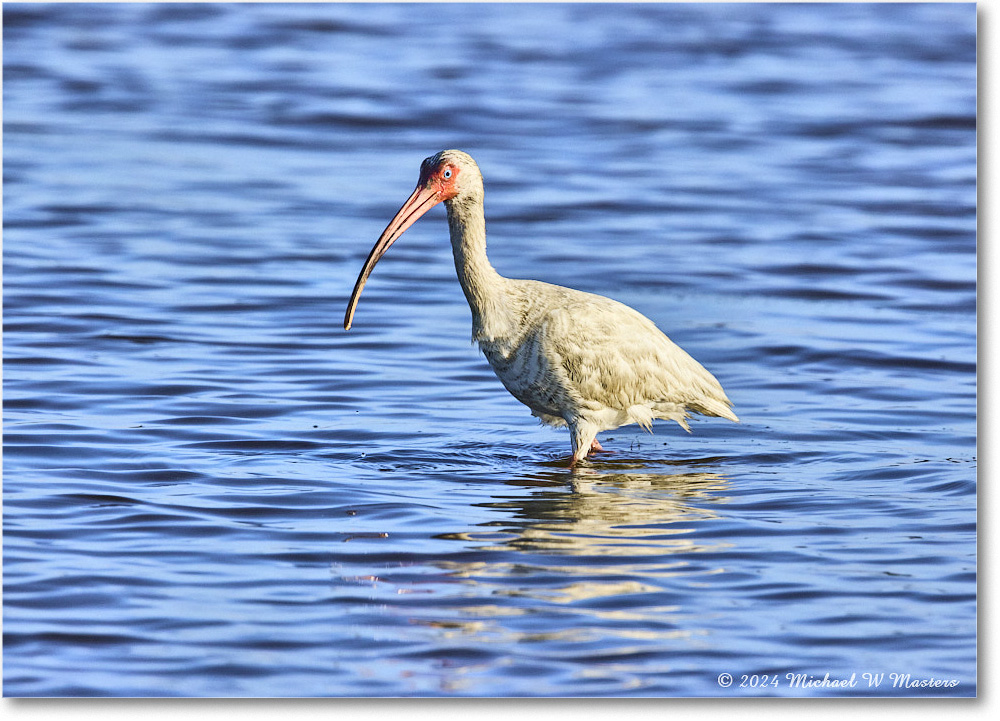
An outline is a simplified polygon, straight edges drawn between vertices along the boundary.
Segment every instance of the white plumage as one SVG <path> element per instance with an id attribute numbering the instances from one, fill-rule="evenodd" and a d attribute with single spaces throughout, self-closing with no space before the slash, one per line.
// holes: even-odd
<path id="1" fill-rule="evenodd" d="M 358 278 L 345 317 L 345 328 L 349 330 L 363 285 L 380 257 L 413 222 L 436 204 L 445 201 L 457 274 L 472 311 L 472 335 L 506 389 L 546 424 L 570 427 L 573 449 L 572 466 L 594 450 L 603 450 L 595 437 L 599 432 L 635 422 L 650 432 L 653 419 L 673 420 L 689 431 L 687 420 L 691 412 L 738 421 L 727 396 L 715 377 L 658 329 L 649 319 L 626 305 L 604 297 L 534 280 L 508 279 L 498 274 L 487 259 L 482 177 L 474 160 L 463 151 L 445 150 L 423 161 L 418 187 L 390 223 L 373 248 Z"/>

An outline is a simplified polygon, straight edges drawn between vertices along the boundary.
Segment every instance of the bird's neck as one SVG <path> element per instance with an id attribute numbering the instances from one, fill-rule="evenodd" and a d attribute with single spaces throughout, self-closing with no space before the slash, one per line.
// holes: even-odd
<path id="1" fill-rule="evenodd" d="M 498 274 L 489 261 L 486 251 L 486 234 L 483 201 L 480 197 L 454 198 L 446 202 L 450 235 L 457 275 L 472 312 L 473 341 L 492 340 L 511 334 L 509 297 L 506 291 L 507 279 Z"/>

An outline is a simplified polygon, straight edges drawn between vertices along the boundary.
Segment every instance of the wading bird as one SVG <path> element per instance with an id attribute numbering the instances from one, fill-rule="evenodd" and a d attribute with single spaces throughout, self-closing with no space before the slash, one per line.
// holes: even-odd
<path id="1" fill-rule="evenodd" d="M 483 182 L 478 166 L 471 156 L 459 150 L 445 150 L 422 161 L 417 187 L 385 229 L 370 252 L 355 285 L 345 314 L 344 329 L 350 329 L 362 289 L 376 264 L 400 235 L 433 206 L 445 202 L 456 271 L 472 313 L 472 335 L 505 388 L 545 424 L 569 427 L 572 443 L 571 468 L 593 451 L 604 451 L 596 439 L 597 433 L 635 422 L 651 433 L 653 419 L 673 420 L 687 430 L 690 411 L 739 422 L 719 381 L 638 311 L 608 298 L 534 280 L 509 279 L 498 274 L 487 258 Z"/>

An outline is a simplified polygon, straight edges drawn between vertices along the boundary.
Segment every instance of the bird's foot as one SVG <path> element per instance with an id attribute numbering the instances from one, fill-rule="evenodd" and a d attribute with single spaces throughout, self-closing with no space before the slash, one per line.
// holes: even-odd
<path id="1" fill-rule="evenodd" d="M 571 457 L 568 464 L 568 468 L 572 469 L 576 467 L 577 463 L 596 453 L 617 453 L 614 450 L 604 449 L 596 438 L 591 441 L 590 446 L 585 454 L 579 456 L 575 455 Z"/>
<path id="2" fill-rule="evenodd" d="M 585 459 L 591 455 L 597 453 L 601 453 L 612 454 L 617 452 L 614 450 L 604 449 L 598 441 L 595 438 L 591 443 L 590 447 L 585 455 L 579 458 L 574 455 L 570 459 L 567 467 L 571 469 L 575 468 L 578 462 Z"/>
<path id="3" fill-rule="evenodd" d="M 608 449 L 604 449 L 596 439 L 592 441 L 591 447 L 589 453 L 614 453 L 617 451 Z"/>

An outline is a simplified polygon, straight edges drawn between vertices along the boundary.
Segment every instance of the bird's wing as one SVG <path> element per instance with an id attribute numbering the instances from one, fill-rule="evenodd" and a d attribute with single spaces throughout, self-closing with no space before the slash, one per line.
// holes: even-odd
<path id="1" fill-rule="evenodd" d="M 718 381 L 700 364 L 659 330 L 652 321 L 628 306 L 604 297 L 561 288 L 560 302 L 551 304 L 538 328 L 544 339 L 539 345 L 549 357 L 549 362 L 560 366 L 574 389 L 584 402 L 625 410 L 635 406 L 654 406 L 658 403 L 680 404 L 700 413 L 737 419 L 729 408 L 731 404 Z"/>

